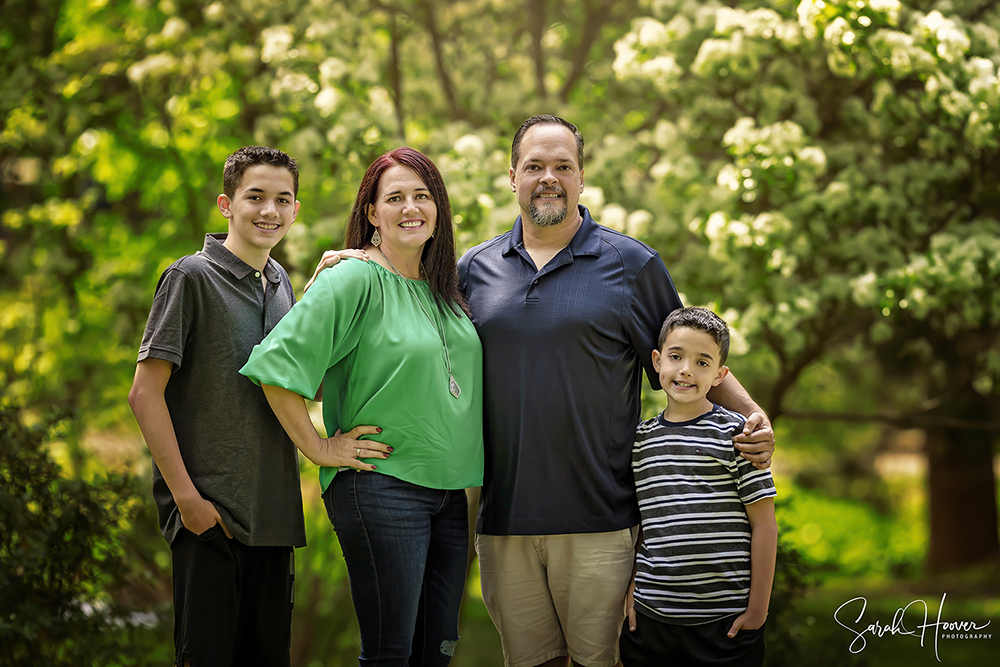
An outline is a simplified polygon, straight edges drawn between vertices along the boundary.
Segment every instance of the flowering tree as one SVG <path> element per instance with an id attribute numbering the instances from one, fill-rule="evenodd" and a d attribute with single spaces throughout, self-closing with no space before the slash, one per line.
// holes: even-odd
<path id="1" fill-rule="evenodd" d="M 505 184 L 510 136 L 523 119 L 540 109 L 562 111 L 576 98 L 595 118 L 603 109 L 589 103 L 604 96 L 587 78 L 591 52 L 608 53 L 635 13 L 636 3 L 469 0 L 444 4 L 421 0 L 343 2 L 339 0 L 165 0 L 158 2 L 63 0 L 10 0 L 0 15 L 0 229 L 0 394 L 5 402 L 34 407 L 60 405 L 80 410 L 98 428 L 131 419 L 124 399 L 156 277 L 174 258 L 200 249 L 204 232 L 225 230 L 225 221 L 214 211 L 224 157 L 243 144 L 260 143 L 288 150 L 301 164 L 301 219 L 275 251 L 298 285 L 324 248 L 341 247 L 344 222 L 365 169 L 376 156 L 405 142 L 431 155 L 447 176 L 462 249 L 511 223 L 517 208 Z M 606 62 L 603 77 L 614 80 Z"/>
<path id="2" fill-rule="evenodd" d="M 687 230 L 709 242 L 684 244 L 685 272 L 701 266 L 684 281 L 730 309 L 738 328 L 757 349 L 768 349 L 775 377 L 765 401 L 772 415 L 878 420 L 927 433 L 932 567 L 955 566 L 998 556 L 996 493 L 992 462 L 1000 421 L 1000 194 L 999 16 L 994 2 L 902 3 L 898 0 L 819 0 L 719 3 L 668 1 L 650 3 L 651 15 L 634 20 L 631 31 L 616 44 L 615 71 L 648 109 L 628 138 L 647 197 L 660 201 L 659 235 L 674 236 Z M 805 376 L 835 362 L 853 394 L 843 402 L 858 408 L 835 415 L 815 415 L 816 398 L 798 389 Z"/>
<path id="3" fill-rule="evenodd" d="M 708 0 L 457 0 L 443 4 L 424 0 L 159 0 L 8 0 L 0 16 L 0 400 L 36 408 L 57 404 L 77 409 L 96 428 L 131 419 L 124 399 L 156 277 L 172 259 L 199 249 L 204 232 L 225 229 L 214 208 L 224 156 L 246 142 L 277 145 L 300 160 L 302 214 L 276 252 L 299 285 L 322 249 L 341 244 L 342 226 L 363 171 L 375 156 L 403 142 L 427 152 L 444 171 L 455 212 L 460 250 L 509 227 L 518 210 L 506 182 L 510 138 L 524 117 L 552 111 L 577 122 L 588 137 L 585 201 L 601 222 L 638 236 L 660 250 L 688 302 L 720 304 L 751 347 L 736 369 L 774 416 L 870 419 L 926 430 L 931 464 L 932 564 L 970 562 L 998 551 L 991 454 L 996 438 L 1000 364 L 997 336 L 998 204 L 997 3 L 987 0 L 918 1 L 874 0 Z M 957 509 L 972 523 L 960 528 L 950 518 Z"/>

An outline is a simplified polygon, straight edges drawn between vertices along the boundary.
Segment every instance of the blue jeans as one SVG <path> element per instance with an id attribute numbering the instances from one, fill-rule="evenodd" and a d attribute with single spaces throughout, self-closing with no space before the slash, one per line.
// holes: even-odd
<path id="1" fill-rule="evenodd" d="M 469 542 L 466 494 L 463 490 L 441 490 L 425 488 L 379 473 L 363 471 L 340 471 L 323 496 L 346 561 L 354 605 L 361 632 L 361 655 L 358 663 L 363 667 L 445 667 L 450 662 L 458 637 L 458 617 L 465 585 Z"/>

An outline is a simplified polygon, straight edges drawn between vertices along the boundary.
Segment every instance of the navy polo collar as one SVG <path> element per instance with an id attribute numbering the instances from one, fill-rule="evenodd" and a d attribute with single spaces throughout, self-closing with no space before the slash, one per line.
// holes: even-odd
<path id="1" fill-rule="evenodd" d="M 577 205 L 582 219 L 581 224 L 568 246 L 570 253 L 573 257 L 588 255 L 599 256 L 601 252 L 601 242 L 602 234 L 601 227 L 594 221 L 586 207 L 582 205 Z M 503 251 L 503 255 L 507 256 L 512 253 L 518 248 L 523 248 L 523 234 L 522 219 L 520 215 L 516 219 L 506 247 Z"/>
<path id="2" fill-rule="evenodd" d="M 205 242 L 202 251 L 210 260 L 226 269 L 237 279 L 241 280 L 256 270 L 238 257 L 225 247 L 224 243 L 228 235 L 227 233 L 206 234 Z M 275 261 L 269 257 L 264 270 L 265 277 L 272 283 L 281 283 L 280 274 L 275 267 Z"/>

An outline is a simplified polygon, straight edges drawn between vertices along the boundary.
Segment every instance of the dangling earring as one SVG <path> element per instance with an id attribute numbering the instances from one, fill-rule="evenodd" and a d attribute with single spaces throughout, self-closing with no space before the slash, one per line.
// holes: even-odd
<path id="1" fill-rule="evenodd" d="M 376 228 L 371 238 L 372 245 L 377 247 L 381 244 L 382 240 L 380 235 L 378 229 Z"/>

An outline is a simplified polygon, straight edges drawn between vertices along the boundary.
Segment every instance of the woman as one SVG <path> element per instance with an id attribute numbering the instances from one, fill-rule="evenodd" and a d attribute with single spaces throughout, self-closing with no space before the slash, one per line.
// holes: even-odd
<path id="1" fill-rule="evenodd" d="M 439 171 L 425 155 L 404 146 L 379 157 L 366 172 L 348 222 L 346 246 L 365 251 L 370 261 L 347 259 L 320 273 L 306 294 L 253 352 L 241 373 L 260 383 L 276 415 L 297 446 L 319 465 L 323 497 L 345 556 L 362 642 L 360 665 L 447 665 L 458 637 L 458 614 L 465 583 L 468 536 L 465 488 L 481 485 L 483 472 L 481 347 L 459 290 L 449 198 Z M 314 397 L 322 385 L 324 393 L 323 416 L 329 438 L 321 438 L 311 424 L 303 397 Z"/>

